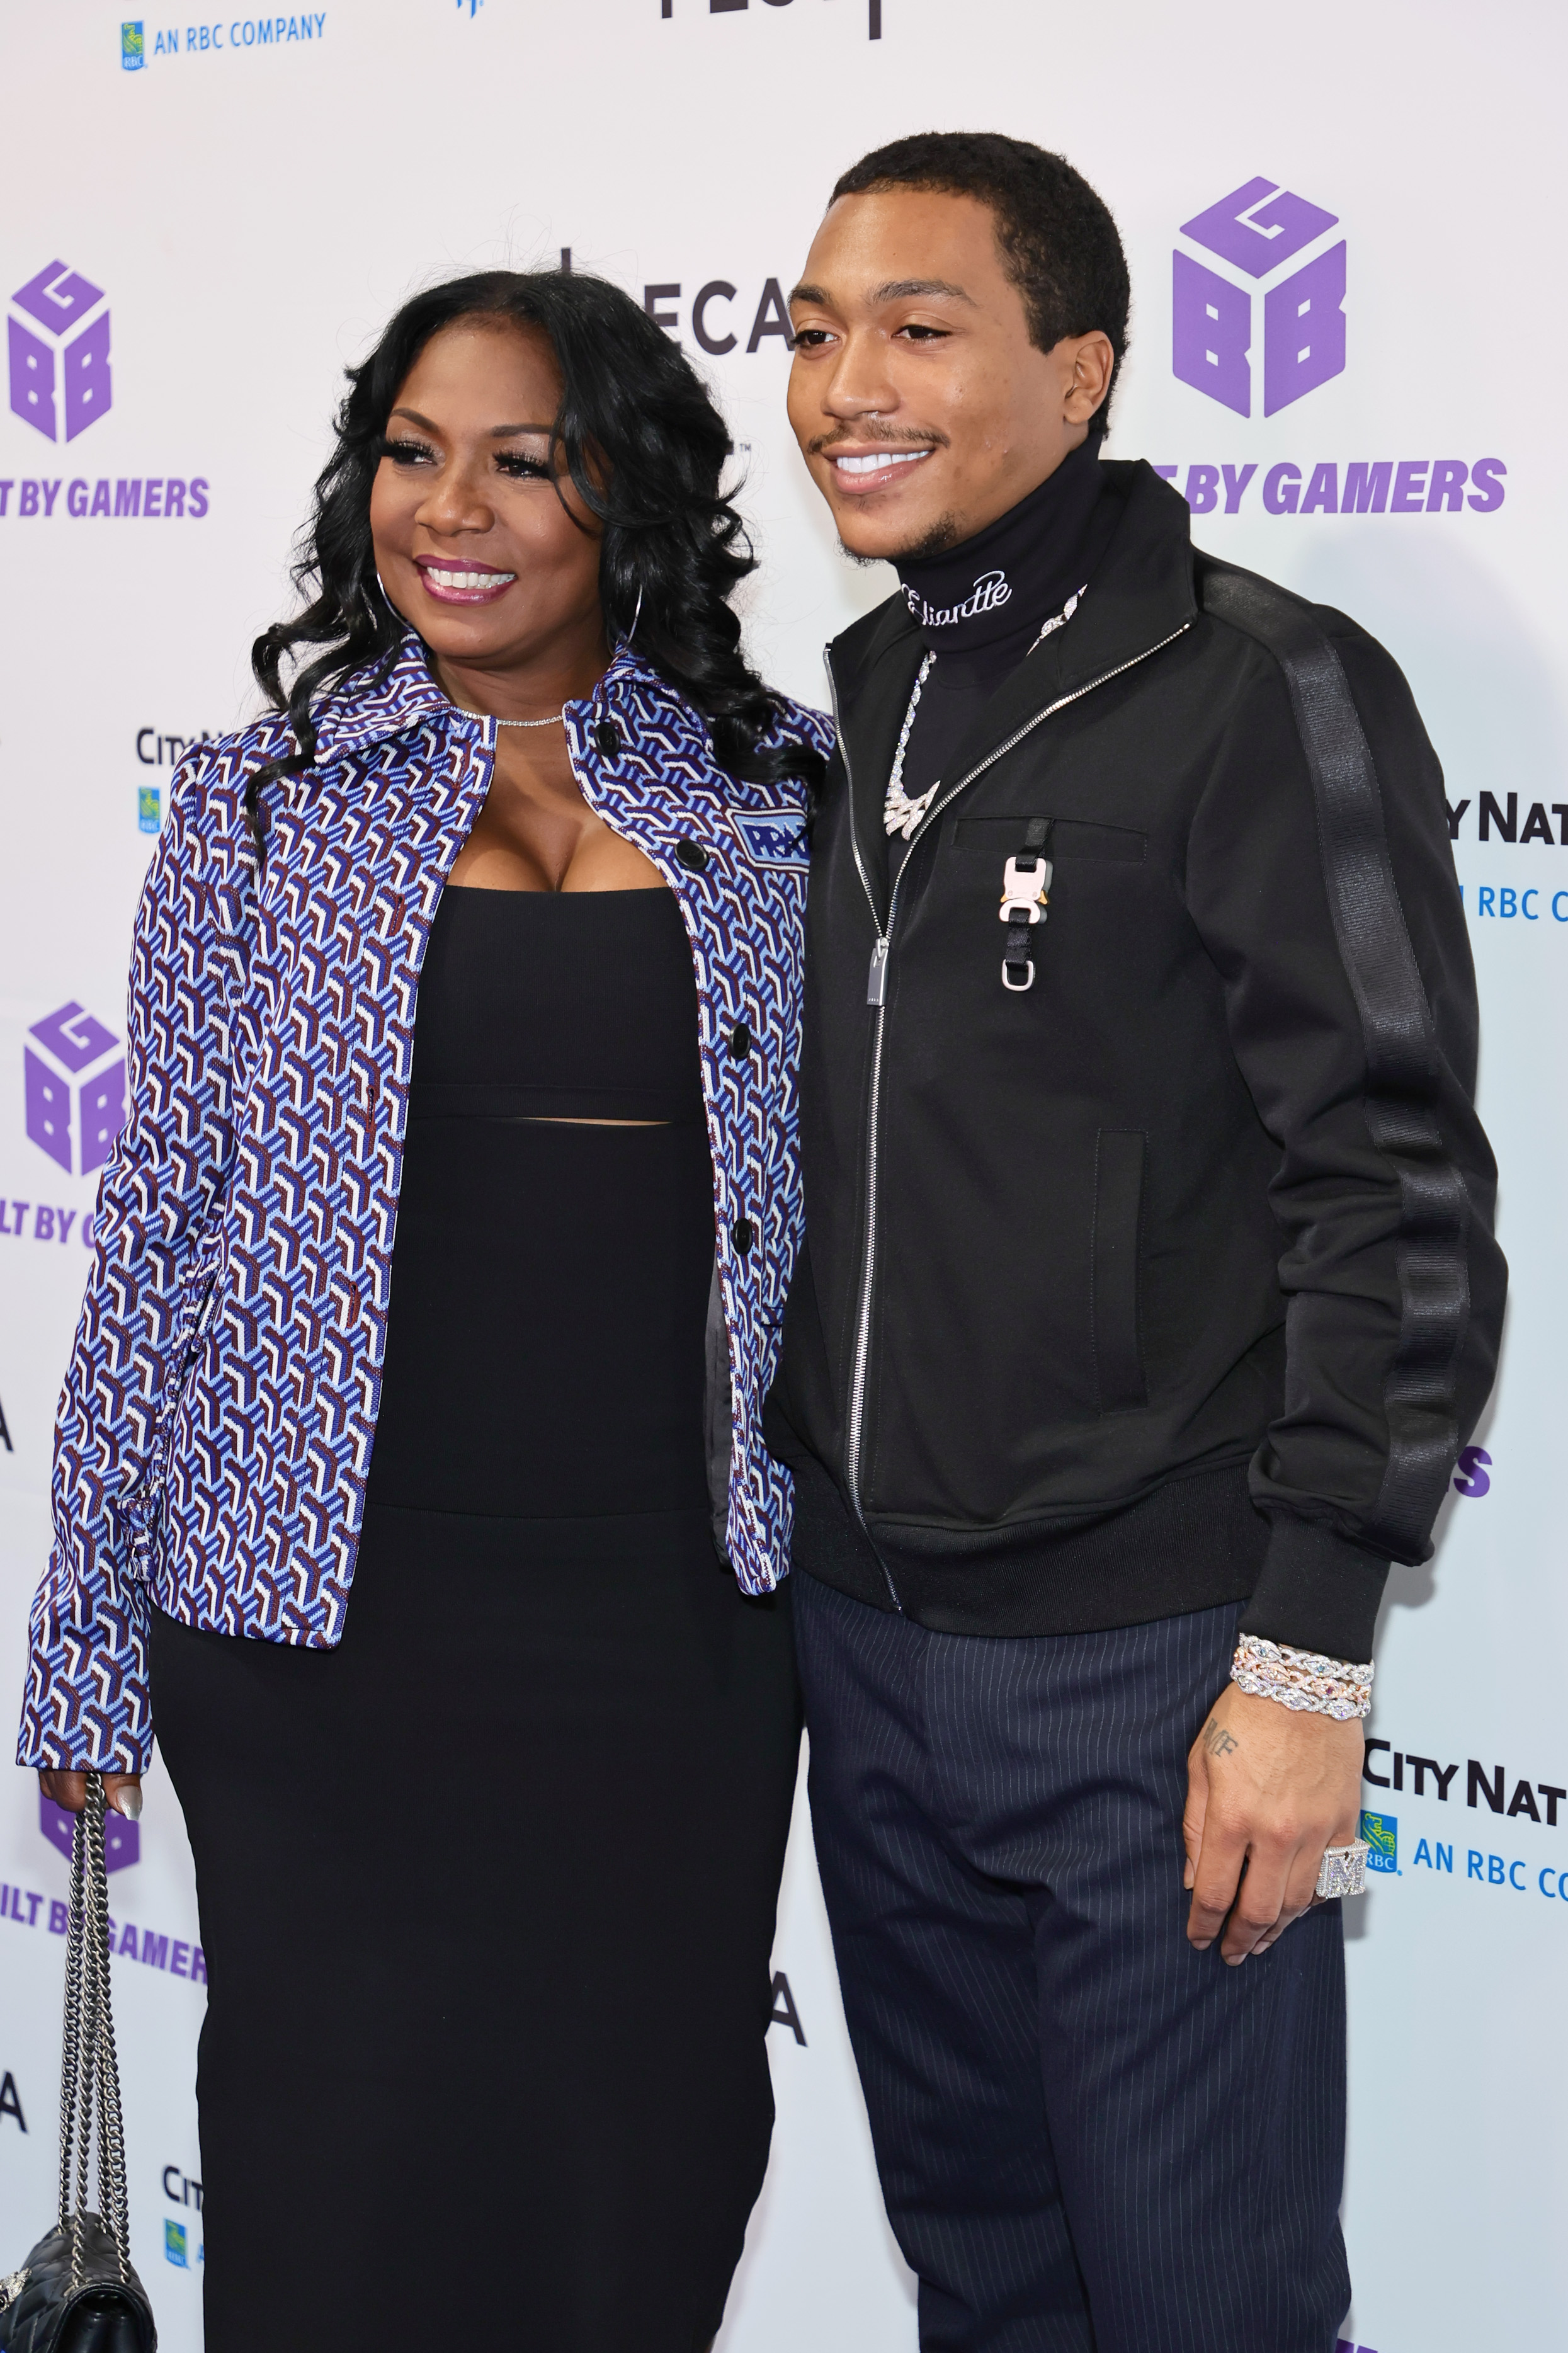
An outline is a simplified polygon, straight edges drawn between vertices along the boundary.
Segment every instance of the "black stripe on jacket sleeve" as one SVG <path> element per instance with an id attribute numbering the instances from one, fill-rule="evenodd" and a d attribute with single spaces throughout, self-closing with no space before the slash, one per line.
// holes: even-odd
<path id="1" fill-rule="evenodd" d="M 1373 1145 L 1397 1179 L 1400 1210 L 1394 1251 L 1399 1305 L 1398 1334 L 1382 1382 L 1387 1447 L 1377 1498 L 1349 1541 L 1342 1513 L 1296 1514 L 1260 1494 L 1275 1520 L 1274 1538 L 1246 1624 L 1258 1630 L 1329 1648 L 1325 1630 L 1350 1645 L 1340 1655 L 1367 1658 L 1385 1559 L 1424 1560 L 1460 1440 L 1458 1388 L 1470 1321 L 1471 1195 L 1438 1119 L 1445 1063 L 1394 873 L 1377 768 L 1340 655 L 1310 608 L 1258 577 L 1216 565 L 1202 579 L 1204 608 L 1265 646 L 1282 670 L 1312 788 L 1322 872 L 1340 959 L 1359 1015 L 1365 1067 L 1363 1110 Z"/>

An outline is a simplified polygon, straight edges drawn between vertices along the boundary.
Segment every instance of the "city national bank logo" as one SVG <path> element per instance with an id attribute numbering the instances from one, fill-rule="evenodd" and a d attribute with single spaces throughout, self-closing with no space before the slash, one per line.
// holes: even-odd
<path id="1" fill-rule="evenodd" d="M 106 308 L 89 320 L 103 299 L 103 290 L 58 259 L 50 261 L 11 297 L 15 309 L 26 314 L 26 323 L 13 314 L 7 318 L 10 401 L 11 410 L 51 441 L 71 440 L 107 412 L 112 403 L 110 361 L 110 314 Z"/>
<path id="2" fill-rule="evenodd" d="M 1346 241 L 1342 238 L 1297 267 L 1300 256 L 1338 227 L 1338 217 L 1266 178 L 1257 176 L 1182 225 L 1180 234 L 1226 268 L 1226 276 L 1178 248 L 1173 257 L 1173 368 L 1177 378 L 1247 418 L 1253 413 L 1253 350 L 1261 323 L 1263 416 L 1271 417 L 1343 372 L 1346 363 Z M 1273 279 L 1255 306 L 1253 289 Z"/>
<path id="3" fill-rule="evenodd" d="M 26 1130 L 29 1139 L 69 1174 L 87 1175 L 103 1166 L 123 1123 L 125 1113 L 125 1063 L 115 1036 L 73 1000 L 32 1027 L 24 1051 Z"/>
<path id="4" fill-rule="evenodd" d="M 196 2225 L 164 2216 L 164 2251 L 166 2260 L 174 2266 L 189 2270 L 200 2268 L 205 2261 L 205 2243 L 196 2234 Z M 193 2208 L 199 2215 L 204 2210 L 204 2186 L 201 2180 L 184 2176 L 180 2167 L 170 2164 L 163 2169 L 163 2184 L 165 2197 L 173 2203 Z"/>
<path id="5" fill-rule="evenodd" d="M 1370 1872 L 1398 1874 L 1397 1818 L 1384 1814 L 1363 1811 L 1361 1815 L 1361 1836 L 1368 1844 L 1367 1868 Z"/>
<path id="6" fill-rule="evenodd" d="M 147 726 L 137 730 L 135 740 L 136 759 L 144 766 L 162 768 L 165 765 L 174 768 L 190 745 L 212 740 L 213 730 L 205 730 L 187 737 Z M 163 807 L 162 781 L 155 783 L 142 783 L 137 786 L 137 819 L 140 831 L 155 836 L 162 828 Z"/>

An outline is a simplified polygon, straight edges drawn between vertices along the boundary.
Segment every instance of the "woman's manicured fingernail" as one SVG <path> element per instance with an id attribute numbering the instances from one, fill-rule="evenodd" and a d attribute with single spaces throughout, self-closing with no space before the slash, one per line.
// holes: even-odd
<path id="1" fill-rule="evenodd" d="M 114 1809 L 125 1818 L 133 1821 L 139 1820 L 142 1809 L 142 1797 L 139 1787 L 128 1786 L 117 1791 L 113 1802 Z"/>

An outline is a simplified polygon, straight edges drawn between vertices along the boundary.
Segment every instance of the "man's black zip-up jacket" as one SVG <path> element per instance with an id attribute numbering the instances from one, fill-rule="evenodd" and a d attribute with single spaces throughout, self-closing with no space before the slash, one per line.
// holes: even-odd
<path id="1" fill-rule="evenodd" d="M 1492 1231 L 1495 1166 L 1474 1111 L 1477 997 L 1438 767 L 1401 671 L 1355 623 L 1194 552 L 1184 501 L 1142 463 L 1103 469 L 1123 512 L 1072 624 L 1035 649 L 996 693 L 937 794 L 890 895 L 880 805 L 923 645 L 899 595 L 829 649 L 840 733 L 813 835 L 802 1104 L 806 1243 L 789 1299 L 769 1440 L 796 1472 L 795 1567 L 939 1630 L 993 1635 L 1096 1630 L 1249 1598 L 1247 1629 L 1352 1661 L 1368 1660 L 1388 1561 L 1421 1561 L 1456 1458 L 1491 1387 L 1506 1279 Z M 1045 919 L 1028 933 L 1033 987 L 1004 987 L 1003 867 L 1039 837 L 1055 870 Z"/>

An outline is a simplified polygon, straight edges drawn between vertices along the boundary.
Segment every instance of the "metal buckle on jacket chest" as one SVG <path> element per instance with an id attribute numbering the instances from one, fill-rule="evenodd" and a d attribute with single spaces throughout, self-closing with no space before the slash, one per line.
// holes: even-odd
<path id="1" fill-rule="evenodd" d="M 1032 987 L 1036 976 L 1034 962 L 1027 953 L 1029 929 L 1045 919 L 1053 872 L 1052 860 L 1027 852 L 1006 859 L 998 917 L 1008 928 L 1002 965 L 1003 986 L 1011 993 L 1025 993 Z"/>

